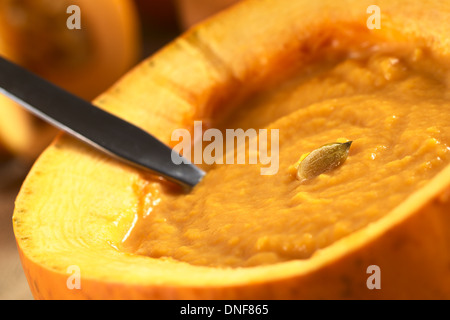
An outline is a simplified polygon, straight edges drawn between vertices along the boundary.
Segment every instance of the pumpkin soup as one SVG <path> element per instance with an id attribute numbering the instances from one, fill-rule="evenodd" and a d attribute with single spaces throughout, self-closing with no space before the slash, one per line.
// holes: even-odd
<path id="1" fill-rule="evenodd" d="M 260 175 L 261 164 L 222 164 L 210 166 L 205 179 L 188 194 L 161 192 L 153 188 L 150 180 L 141 189 L 142 195 L 139 220 L 124 240 L 124 246 L 134 253 L 159 258 L 174 259 L 196 265 L 223 267 L 246 267 L 309 258 L 317 251 L 381 218 L 426 183 L 450 161 L 450 93 L 446 69 L 420 48 L 408 50 L 379 51 L 364 55 L 355 55 L 335 61 L 325 68 L 318 61 L 316 69 L 306 75 L 302 72 L 269 89 L 255 94 L 240 105 L 226 118 L 214 125 L 220 128 L 256 128 L 279 129 L 279 172 L 273 175 Z M 326 144 L 342 140 L 353 141 L 344 164 L 306 181 L 299 181 L 296 170 L 300 157 Z"/>

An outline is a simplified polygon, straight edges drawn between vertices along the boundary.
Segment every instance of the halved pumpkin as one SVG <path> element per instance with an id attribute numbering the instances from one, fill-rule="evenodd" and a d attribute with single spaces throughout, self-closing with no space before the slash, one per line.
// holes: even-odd
<path id="1" fill-rule="evenodd" d="M 167 193 L 170 189 L 163 181 L 118 162 L 65 135 L 60 135 L 40 157 L 26 179 L 17 199 L 13 220 L 15 234 L 23 265 L 33 295 L 38 299 L 281 299 L 362 298 L 450 298 L 450 237 L 448 231 L 450 224 L 450 166 L 445 166 L 432 179 L 379 219 L 317 251 L 308 258 L 252 267 L 215 267 L 193 264 L 166 257 L 160 258 L 141 255 L 125 250 L 123 243 L 141 218 L 145 192 Z M 357 52 L 369 53 L 374 47 L 367 44 L 394 47 L 412 44 L 428 49 L 432 57 L 444 65 L 450 60 L 450 42 L 447 36 L 450 7 L 441 1 L 428 2 L 426 8 L 420 2 L 398 1 L 376 1 L 382 12 L 381 29 L 367 29 L 367 9 L 372 1 L 349 1 L 257 0 L 243 2 L 193 29 L 141 64 L 95 101 L 97 105 L 147 130 L 168 144 L 173 130 L 191 126 L 194 119 L 214 120 L 252 96 L 307 68 L 315 60 Z M 372 264 L 381 269 L 381 289 L 374 289 L 367 285 Z"/>
<path id="2" fill-rule="evenodd" d="M 105 90 L 138 61 L 140 53 L 140 43 L 138 27 L 138 19 L 132 0 L 96 1 L 79 0 L 75 1 L 23 1 L 7 0 L 0 3 L 0 54 L 18 63 L 49 80 L 82 97 L 91 100 Z M 55 137 L 55 132 L 32 117 L 24 110 L 3 96 L 0 99 L 0 144 L 14 154 L 33 159 Z M 79 17 L 81 29 L 69 29 L 66 22 L 77 12 L 68 10 L 72 4 L 80 7 Z"/>

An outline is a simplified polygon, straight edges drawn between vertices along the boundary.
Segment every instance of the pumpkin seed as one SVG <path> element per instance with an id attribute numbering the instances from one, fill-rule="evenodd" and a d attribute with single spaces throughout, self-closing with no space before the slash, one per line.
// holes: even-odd
<path id="1" fill-rule="evenodd" d="M 299 163 L 297 171 L 297 179 L 302 182 L 314 178 L 323 173 L 331 170 L 341 165 L 347 158 L 352 141 L 347 141 L 349 142 L 341 143 L 337 142 L 324 145 L 306 155 L 303 160 Z"/>

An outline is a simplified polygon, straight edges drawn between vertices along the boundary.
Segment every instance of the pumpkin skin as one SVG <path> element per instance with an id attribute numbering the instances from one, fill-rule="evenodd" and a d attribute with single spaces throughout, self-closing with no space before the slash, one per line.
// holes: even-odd
<path id="1" fill-rule="evenodd" d="M 49 8 L 49 2 L 43 1 L 20 2 L 12 1 L 5 1 L 1 4 L 0 27 L 0 53 L 8 58 L 54 83 L 83 98 L 91 100 L 107 88 L 137 62 L 140 57 L 140 39 L 137 13 L 131 0 L 95 1 L 78 0 L 65 2 L 55 2 Z M 5 97 L 0 96 L 0 145 L 11 153 L 27 159 L 34 159 L 55 136 L 56 131 L 33 118 L 28 113 Z M 68 30 L 66 22 L 72 14 L 66 12 L 68 5 L 76 5 L 80 7 L 81 30 Z M 26 22 L 20 20 L 20 16 L 27 16 Z"/>
<path id="2" fill-rule="evenodd" d="M 449 244 L 450 165 L 444 169 L 425 186 L 380 220 L 324 248 L 308 259 L 251 268 L 224 269 L 195 266 L 186 263 L 134 255 L 121 250 L 121 242 L 135 221 L 138 210 L 139 192 L 147 179 L 145 174 L 101 154 L 71 137 L 61 134 L 40 157 L 26 179 L 17 199 L 13 218 L 14 230 L 24 270 L 35 299 L 379 299 L 423 299 L 450 298 Z M 370 31 L 366 26 L 368 1 L 322 1 L 264 0 L 243 2 L 194 28 L 137 67 L 95 101 L 98 106 L 118 115 L 150 132 L 168 144 L 171 132 L 192 122 L 193 117 L 213 118 L 224 104 L 228 105 L 288 74 L 293 65 L 307 64 L 309 57 L 326 48 L 335 38 L 355 47 L 367 40 L 399 43 L 407 41 L 425 44 L 437 58 L 447 61 L 450 57 L 450 41 L 446 36 L 450 6 L 443 2 L 432 2 L 433 15 L 420 4 L 403 1 L 376 1 L 383 13 L 383 28 Z M 381 270 L 381 290 L 369 290 L 366 285 L 369 265 L 378 265 Z M 72 266 L 78 266 L 80 273 L 80 289 L 68 289 Z M 155 181 L 155 188 L 165 189 Z"/>

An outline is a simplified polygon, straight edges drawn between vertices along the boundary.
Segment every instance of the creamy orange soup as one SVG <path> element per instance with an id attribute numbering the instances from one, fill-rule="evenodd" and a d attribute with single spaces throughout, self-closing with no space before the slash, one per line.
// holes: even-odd
<path id="1" fill-rule="evenodd" d="M 448 69 L 434 62 L 423 49 L 415 49 L 400 53 L 386 52 L 344 59 L 323 66 L 319 64 L 270 89 L 257 93 L 240 105 L 234 113 L 215 124 L 221 128 L 279 128 L 279 169 L 276 175 L 261 175 L 261 164 L 227 164 L 210 166 L 205 179 L 188 194 L 170 193 L 159 194 L 150 181 L 143 189 L 140 218 L 123 244 L 132 252 L 157 258 L 174 259 L 196 265 L 223 267 L 246 267 L 309 258 L 317 251 L 381 218 L 429 181 L 440 170 L 450 162 L 450 98 Z M 340 166 L 303 183 L 296 179 L 292 167 L 303 154 L 340 139 L 353 141 L 347 160 Z"/>

